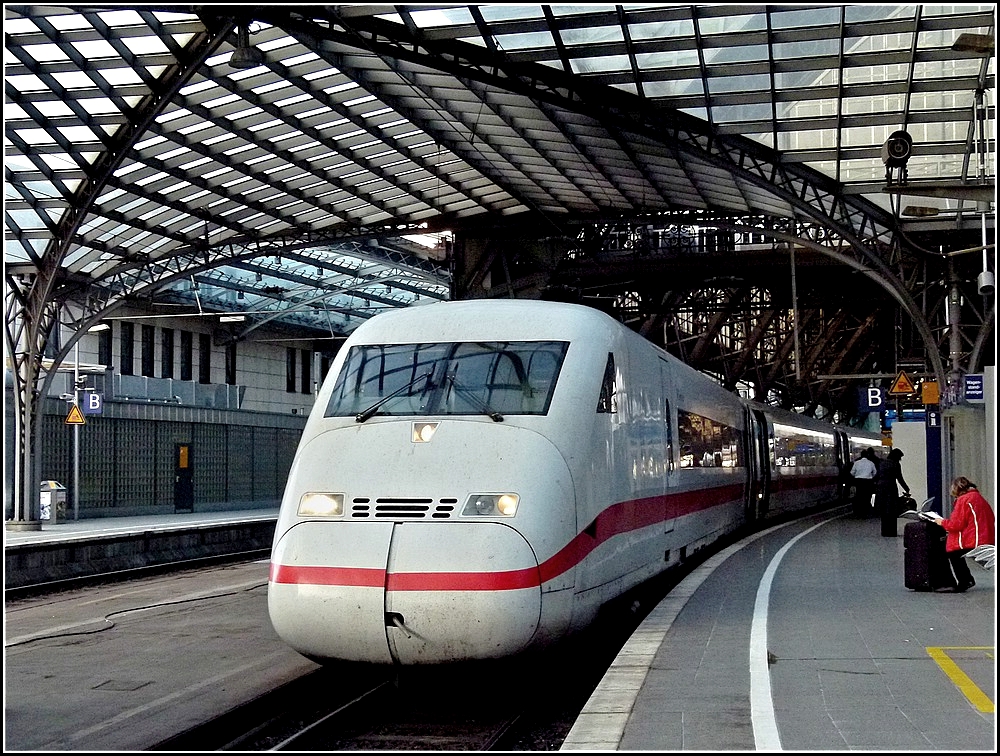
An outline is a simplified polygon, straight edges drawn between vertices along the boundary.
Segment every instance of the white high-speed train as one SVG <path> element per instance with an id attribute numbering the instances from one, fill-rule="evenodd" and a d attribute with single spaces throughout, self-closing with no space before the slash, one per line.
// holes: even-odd
<path id="1" fill-rule="evenodd" d="M 278 636 L 306 657 L 410 665 L 505 657 L 552 642 L 592 622 L 600 606 L 748 521 L 836 499 L 841 468 L 865 446 L 880 444 L 879 437 L 741 400 L 601 312 L 583 306 L 523 300 L 477 300 L 444 303 L 382 314 L 357 329 L 337 355 L 306 425 L 287 482 L 273 543 L 268 590 L 269 615 Z"/>

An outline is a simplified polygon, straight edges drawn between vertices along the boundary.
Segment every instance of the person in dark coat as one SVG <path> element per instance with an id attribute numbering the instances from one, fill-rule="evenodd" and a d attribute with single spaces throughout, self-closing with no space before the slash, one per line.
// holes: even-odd
<path id="1" fill-rule="evenodd" d="M 881 536 L 892 537 L 897 536 L 897 524 L 899 492 L 897 486 L 897 482 L 901 485 L 906 495 L 910 495 L 910 489 L 902 474 L 900 461 L 904 454 L 900 449 L 893 448 L 888 455 L 880 464 L 875 479 L 875 503 L 881 522 Z"/>

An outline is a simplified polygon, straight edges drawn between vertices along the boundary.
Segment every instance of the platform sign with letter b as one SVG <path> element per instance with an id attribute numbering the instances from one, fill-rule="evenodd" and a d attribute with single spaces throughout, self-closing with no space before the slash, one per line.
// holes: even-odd
<path id="1" fill-rule="evenodd" d="M 858 387 L 858 410 L 860 413 L 881 411 L 884 407 L 885 403 L 885 393 L 884 389 L 877 387 Z"/>
<path id="2" fill-rule="evenodd" d="M 97 392 L 88 391 L 83 393 L 82 399 L 80 404 L 82 411 L 85 415 L 100 415 L 103 411 L 103 395 Z"/>

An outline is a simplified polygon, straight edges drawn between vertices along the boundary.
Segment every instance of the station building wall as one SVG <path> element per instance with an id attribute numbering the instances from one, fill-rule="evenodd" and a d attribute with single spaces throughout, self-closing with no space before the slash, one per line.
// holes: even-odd
<path id="1" fill-rule="evenodd" d="M 52 381 L 42 412 L 40 466 L 41 480 L 54 480 L 70 488 L 73 480 L 73 426 L 65 423 L 71 405 L 63 398 L 72 393 L 77 359 L 86 385 L 102 395 L 102 411 L 80 426 L 79 518 L 169 513 L 175 511 L 174 489 L 176 444 L 190 445 L 194 478 L 194 508 L 198 511 L 277 507 L 301 432 L 331 354 L 315 352 L 311 341 L 292 340 L 273 332 L 255 333 L 255 339 L 235 342 L 235 373 L 227 363 L 229 347 L 213 325 L 190 319 L 148 319 L 139 314 L 133 319 L 106 320 L 107 330 L 85 334 Z M 67 491 L 67 512 L 71 512 L 72 495 Z M 164 350 L 164 332 L 171 346 Z"/>
<path id="2" fill-rule="evenodd" d="M 193 469 L 193 502 L 196 512 L 277 507 L 305 420 L 305 416 L 116 402 L 109 402 L 100 416 L 88 416 L 80 430 L 80 475 L 79 518 L 171 513 L 175 511 L 174 488 L 176 444 L 189 444 Z M 65 425 L 66 410 L 63 402 L 49 399 L 43 414 L 41 462 L 42 480 L 55 480 L 70 488 L 73 480 L 73 426 Z M 67 495 L 67 509 L 71 508 L 71 495 Z"/>

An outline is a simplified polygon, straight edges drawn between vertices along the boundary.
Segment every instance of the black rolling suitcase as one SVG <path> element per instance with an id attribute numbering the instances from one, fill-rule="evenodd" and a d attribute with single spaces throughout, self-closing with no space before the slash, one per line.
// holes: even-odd
<path id="1" fill-rule="evenodd" d="M 923 521 L 915 521 L 906 523 L 904 530 L 904 583 L 906 588 L 921 591 L 928 591 L 943 587 L 953 586 L 954 582 L 945 550 L 946 533 L 940 526 Z"/>

